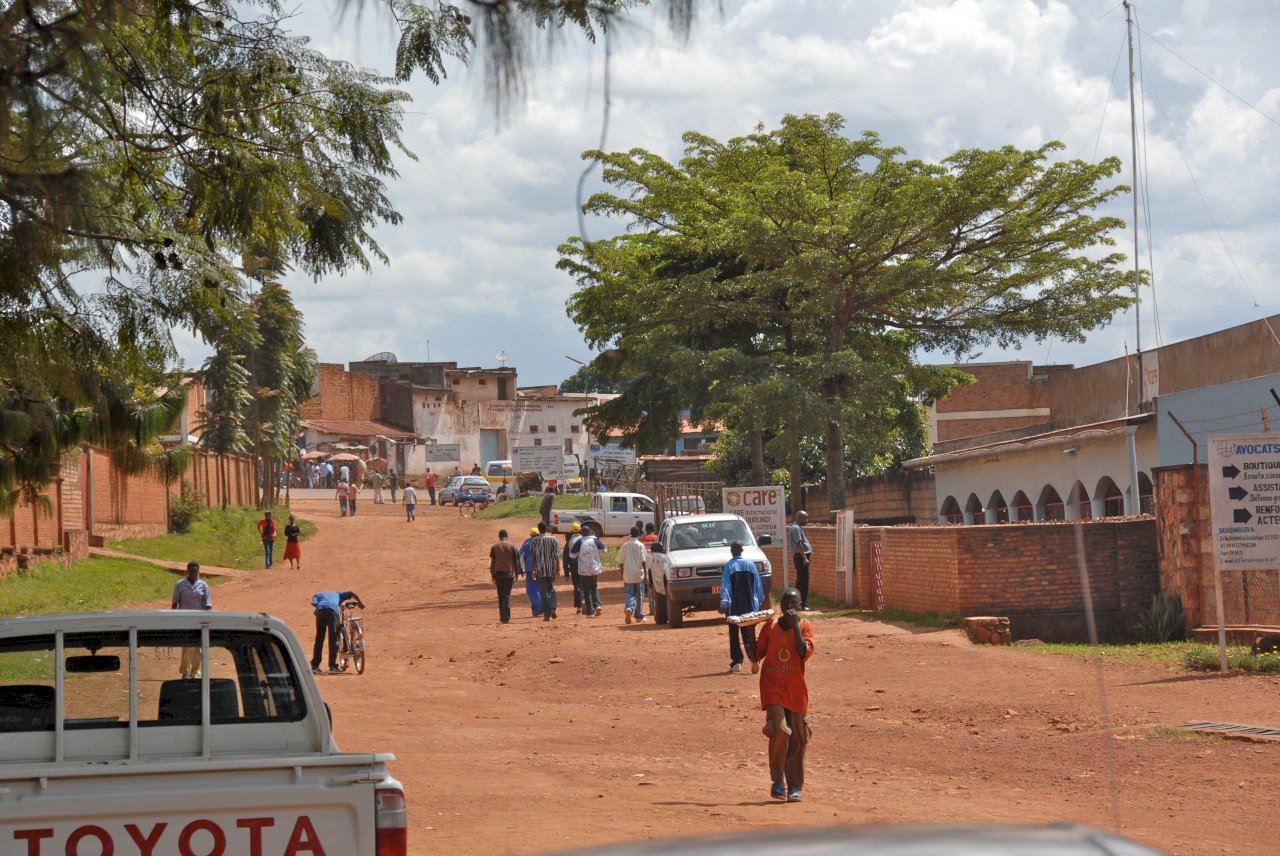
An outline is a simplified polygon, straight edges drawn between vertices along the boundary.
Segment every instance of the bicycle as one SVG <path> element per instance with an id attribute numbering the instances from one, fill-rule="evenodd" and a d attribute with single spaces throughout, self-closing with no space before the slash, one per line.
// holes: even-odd
<path id="1" fill-rule="evenodd" d="M 364 674 L 366 645 L 361 616 L 354 614 L 357 604 L 353 601 L 347 601 L 341 604 L 337 662 L 339 671 L 346 671 L 349 665 L 353 665 L 357 674 Z"/>
<path id="2" fill-rule="evenodd" d="M 483 510 L 495 501 L 489 497 L 478 497 L 470 496 L 460 499 L 459 504 L 459 512 L 460 516 L 468 518 L 472 516 L 477 509 Z"/>

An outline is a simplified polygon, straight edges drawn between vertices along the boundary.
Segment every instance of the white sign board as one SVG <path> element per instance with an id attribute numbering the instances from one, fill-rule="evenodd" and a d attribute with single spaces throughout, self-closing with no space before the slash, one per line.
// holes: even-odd
<path id="1" fill-rule="evenodd" d="M 785 545 L 786 514 L 785 509 L 785 489 L 780 486 L 722 488 L 723 508 L 727 512 L 743 517 L 757 537 L 766 534 L 770 536 L 774 544 Z"/>
<path id="2" fill-rule="evenodd" d="M 588 466 L 597 468 L 610 464 L 616 465 L 621 464 L 630 466 L 636 464 L 636 454 L 634 448 L 623 448 L 615 446 L 606 446 L 591 444 L 588 453 Z"/>
<path id="3" fill-rule="evenodd" d="M 533 446 L 515 448 L 512 457 L 512 463 L 515 473 L 537 471 L 544 480 L 560 480 L 564 478 L 563 472 L 564 466 L 564 451 L 558 446 Z"/>
<path id="4" fill-rule="evenodd" d="M 1223 569 L 1280 568 L 1280 434 L 1257 435 L 1213 436 L 1207 439 L 1211 518 L 1218 566 Z"/>
<path id="5" fill-rule="evenodd" d="M 460 462 L 460 444 L 429 444 L 424 447 L 425 451 L 425 461 L 429 463 L 448 462 Z"/>

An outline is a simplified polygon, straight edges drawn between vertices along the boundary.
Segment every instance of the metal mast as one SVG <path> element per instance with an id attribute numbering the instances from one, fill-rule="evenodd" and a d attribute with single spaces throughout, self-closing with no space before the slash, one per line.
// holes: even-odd
<path id="1" fill-rule="evenodd" d="M 1133 39 L 1133 23 L 1129 0 L 1122 0 L 1125 9 L 1128 52 L 1129 91 L 1131 127 L 1131 164 L 1133 179 L 1132 197 L 1133 201 L 1134 272 L 1135 318 L 1136 335 L 1135 348 L 1138 369 L 1137 406 L 1138 412 L 1142 411 L 1145 388 L 1141 339 L 1139 234 L 1138 229 L 1138 202 L 1139 186 L 1137 152 L 1137 137 Z"/>

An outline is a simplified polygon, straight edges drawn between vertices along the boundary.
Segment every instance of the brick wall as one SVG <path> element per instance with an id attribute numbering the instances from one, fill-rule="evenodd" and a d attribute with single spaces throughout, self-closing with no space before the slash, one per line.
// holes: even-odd
<path id="1" fill-rule="evenodd" d="M 302 419 L 359 420 L 380 420 L 379 383 L 377 379 L 367 374 L 346 371 L 342 364 L 321 363 L 318 367 L 319 394 L 301 403 L 300 410 Z"/>
<path id="2" fill-rule="evenodd" d="M 1081 582 L 1077 568 L 1076 526 L 1070 522 L 989 526 L 941 526 L 855 527 L 853 538 L 855 606 L 872 609 L 874 588 L 871 553 L 873 542 L 879 542 L 882 555 L 882 587 L 884 607 L 910 611 L 1009 616 L 1015 638 L 1083 641 L 1087 639 Z M 1147 608 L 1160 583 L 1156 522 L 1150 519 L 1107 519 L 1080 524 L 1081 539 L 1100 636 L 1105 640 L 1131 640 L 1137 614 Z M 843 600 L 843 581 L 836 579 L 835 528 L 810 525 L 806 530 L 814 549 L 809 590 L 831 601 Z M 780 546 L 765 547 L 774 568 L 774 591 L 782 589 Z"/>
<path id="3" fill-rule="evenodd" d="M 1050 407 L 1047 377 L 1060 367 L 1034 367 L 1030 362 L 1019 361 L 1007 363 L 972 364 L 959 367 L 977 379 L 975 383 L 955 389 L 936 405 L 936 430 L 938 442 L 1011 429 L 1045 422 L 1046 417 L 1031 414 L 1017 415 L 1000 415 L 991 411 L 1015 411 Z M 981 417 L 966 419 L 946 419 L 947 414 L 983 412 Z"/>
<path id="4" fill-rule="evenodd" d="M 906 471 L 850 479 L 846 486 L 846 508 L 854 510 L 856 522 L 884 525 L 908 522 L 931 523 L 936 520 L 936 484 L 932 473 L 917 471 Z M 829 517 L 829 505 L 825 485 L 811 485 L 804 488 L 803 506 L 814 522 L 827 521 Z"/>

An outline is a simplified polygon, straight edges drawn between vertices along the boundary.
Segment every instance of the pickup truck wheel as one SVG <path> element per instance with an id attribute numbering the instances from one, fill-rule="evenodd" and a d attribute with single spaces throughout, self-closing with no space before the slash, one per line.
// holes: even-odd
<path id="1" fill-rule="evenodd" d="M 665 625 L 668 621 L 668 604 L 665 592 L 660 595 L 651 589 L 651 611 L 655 618 L 656 623 Z"/>
<path id="2" fill-rule="evenodd" d="M 669 626 L 674 628 L 681 627 L 683 623 L 683 610 L 681 604 L 676 600 L 672 591 L 668 589 L 666 597 L 667 622 Z"/>

